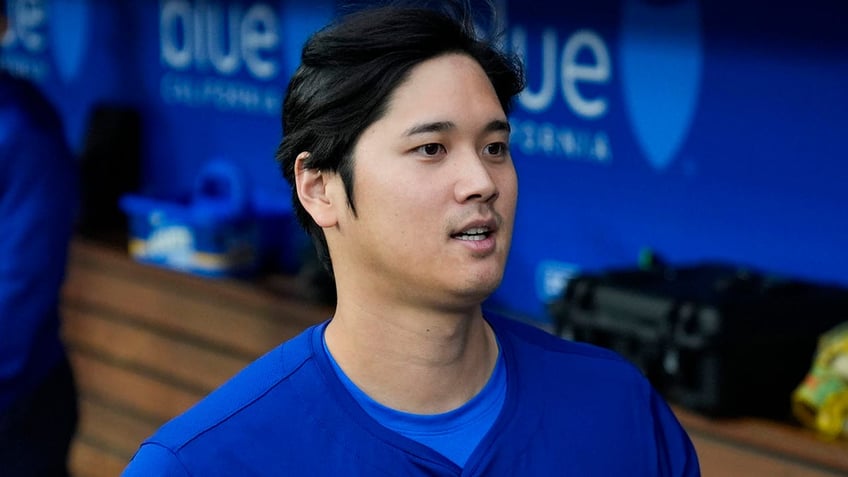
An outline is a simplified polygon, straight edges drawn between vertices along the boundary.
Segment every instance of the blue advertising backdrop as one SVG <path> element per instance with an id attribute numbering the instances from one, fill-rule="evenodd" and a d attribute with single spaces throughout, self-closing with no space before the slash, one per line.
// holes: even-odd
<path id="1" fill-rule="evenodd" d="M 650 247 L 673 262 L 718 258 L 789 276 L 848 284 L 848 228 L 846 187 L 848 168 L 843 145 L 848 128 L 848 4 L 840 0 L 812 0 L 805 2 L 658 0 L 602 0 L 582 2 L 500 0 L 504 46 L 525 60 L 528 88 L 518 99 L 512 118 L 512 151 L 520 179 L 519 214 L 512 253 L 502 287 L 488 304 L 543 323 L 549 320 L 545 307 L 575 272 L 635 264 L 640 250 Z M 91 107 L 100 103 L 130 105 L 143 115 L 143 193 L 164 198 L 186 194 L 205 164 L 216 159 L 234 160 L 244 168 L 252 188 L 277 201 L 288 202 L 287 189 L 272 156 L 280 136 L 279 111 L 285 83 L 297 64 L 303 40 L 338 12 L 335 0 L 279 1 L 223 0 L 9 0 L 10 30 L 3 40 L 2 67 L 37 81 L 64 115 L 70 144 L 81 149 Z"/>

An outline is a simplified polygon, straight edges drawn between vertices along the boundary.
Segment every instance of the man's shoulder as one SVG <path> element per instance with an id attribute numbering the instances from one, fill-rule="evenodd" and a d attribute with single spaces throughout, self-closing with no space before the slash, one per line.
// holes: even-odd
<path id="1" fill-rule="evenodd" d="M 15 162 L 16 168 L 37 166 L 39 172 L 49 171 L 56 164 L 70 164 L 71 155 L 64 137 L 64 127 L 58 112 L 53 105 L 36 86 L 28 81 L 0 72 L 0 152 L 7 163 L 11 163 L 10 158 L 19 158 Z M 32 151 L 38 148 L 51 151 L 40 156 L 44 160 L 34 161 L 25 154 L 8 155 L 8 151 L 17 145 L 26 145 L 25 150 Z M 48 164 L 45 160 L 53 161 Z"/>
<path id="2" fill-rule="evenodd" d="M 15 115 L 18 121 L 24 120 L 38 126 L 45 127 L 59 127 L 59 117 L 55 108 L 36 85 L 29 81 L 9 74 L 5 72 L 0 72 L 0 110 L 7 115 Z"/>
<path id="3" fill-rule="evenodd" d="M 490 312 L 486 314 L 487 320 L 491 323 L 500 339 L 510 338 L 517 347 L 519 353 L 535 355 L 540 359 L 559 360 L 591 362 L 597 365 L 613 368 L 620 368 L 628 372 L 633 369 L 632 364 L 619 354 L 611 350 L 587 343 L 577 342 L 560 337 L 534 324 L 521 320 Z"/>
<path id="4" fill-rule="evenodd" d="M 185 412 L 168 422 L 145 442 L 163 446 L 174 452 L 198 440 L 214 440 L 218 432 L 229 432 L 234 427 L 248 427 L 267 418 L 267 410 L 270 401 L 278 412 L 298 413 L 297 395 L 288 382 L 299 373 L 311 372 L 308 363 L 313 357 L 311 335 L 317 327 L 311 327 L 295 337 L 278 346 L 251 363 L 237 374 Z"/>

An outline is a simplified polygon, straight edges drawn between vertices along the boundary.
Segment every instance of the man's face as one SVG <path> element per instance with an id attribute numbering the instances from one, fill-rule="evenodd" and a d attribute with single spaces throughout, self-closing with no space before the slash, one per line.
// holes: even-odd
<path id="1" fill-rule="evenodd" d="M 517 178 L 508 148 L 509 134 L 507 119 L 490 82 L 478 63 L 466 55 L 448 54 L 423 62 L 412 69 L 407 79 L 397 87 L 389 101 L 386 114 L 364 131 L 353 150 L 356 217 L 350 211 L 340 218 L 333 262 L 339 279 L 350 278 L 362 292 L 409 302 L 425 302 L 429 305 L 457 307 L 477 304 L 494 291 L 501 280 L 510 244 L 517 196 Z"/>

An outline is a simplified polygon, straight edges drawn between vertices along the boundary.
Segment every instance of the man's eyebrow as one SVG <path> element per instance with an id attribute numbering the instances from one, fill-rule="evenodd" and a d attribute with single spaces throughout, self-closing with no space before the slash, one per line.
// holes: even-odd
<path id="1" fill-rule="evenodd" d="M 511 132 L 511 127 L 508 121 L 502 120 L 495 120 L 486 125 L 484 132 L 497 132 L 502 131 L 507 133 Z"/>
<path id="2" fill-rule="evenodd" d="M 437 122 L 432 122 L 419 124 L 410 128 L 405 132 L 405 136 L 411 136 L 421 134 L 447 131 L 456 127 L 454 123 L 449 121 L 441 121 Z"/>
<path id="3" fill-rule="evenodd" d="M 405 132 L 405 136 L 411 136 L 419 134 L 442 132 L 454 129 L 456 126 L 452 121 L 438 121 L 437 122 L 421 123 L 410 128 Z M 496 132 L 503 131 L 508 133 L 512 130 L 509 122 L 502 120 L 493 120 L 485 126 L 483 132 Z"/>

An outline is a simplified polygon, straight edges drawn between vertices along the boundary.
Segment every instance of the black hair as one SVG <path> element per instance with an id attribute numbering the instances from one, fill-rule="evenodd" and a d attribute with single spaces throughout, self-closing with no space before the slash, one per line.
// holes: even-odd
<path id="1" fill-rule="evenodd" d="M 295 160 L 300 153 L 308 151 L 309 157 L 304 162 L 305 168 L 338 173 L 343 182 L 351 212 L 356 215 L 353 192 L 353 149 L 362 132 L 385 114 L 391 94 L 407 77 L 411 69 L 420 63 L 443 54 L 457 52 L 467 54 L 479 63 L 491 82 L 505 113 L 509 112 L 512 100 L 523 88 L 523 73 L 519 62 L 496 47 L 497 35 L 479 36 L 475 29 L 470 4 L 458 2 L 440 2 L 444 8 L 438 9 L 396 4 L 359 10 L 345 15 L 310 37 L 303 48 L 300 65 L 290 80 L 283 104 L 282 120 L 283 136 L 276 155 L 284 176 L 292 188 L 292 201 L 297 219 L 310 235 L 317 249 L 319 258 L 331 274 L 332 267 L 324 234 L 299 201 L 295 184 Z"/>

